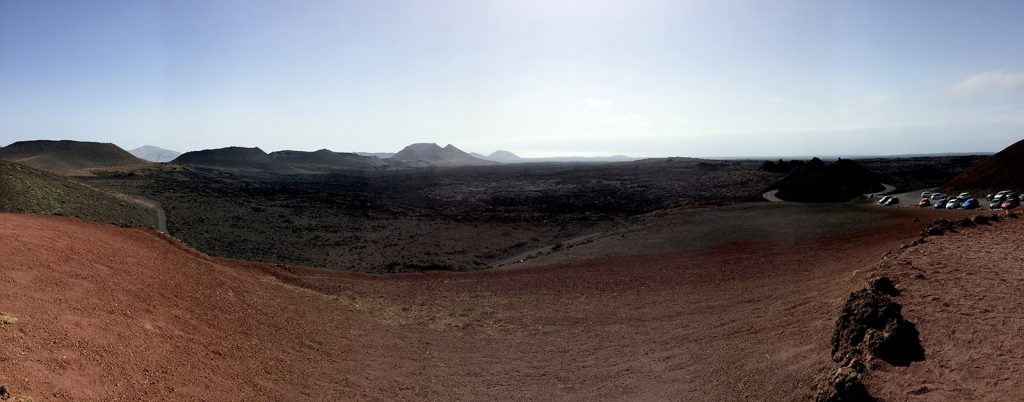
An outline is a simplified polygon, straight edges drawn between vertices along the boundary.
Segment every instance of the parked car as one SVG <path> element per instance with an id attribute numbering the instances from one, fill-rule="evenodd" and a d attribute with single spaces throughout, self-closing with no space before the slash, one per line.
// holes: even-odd
<path id="1" fill-rule="evenodd" d="M 970 193 L 964 192 L 965 193 L 961 193 L 956 197 L 961 200 L 961 202 L 966 200 L 970 198 L 972 198 L 972 196 Z"/>
<path id="2" fill-rule="evenodd" d="M 1015 208 L 1020 206 L 1020 200 L 1017 198 L 1008 198 L 1002 203 L 1001 207 L 1004 209 L 1010 209 Z"/>
<path id="3" fill-rule="evenodd" d="M 1007 198 L 1012 197 L 1016 197 L 1016 196 L 1013 192 L 1006 190 L 997 193 L 992 196 L 991 201 L 997 201 L 1001 202 L 1006 200 Z"/>
<path id="4" fill-rule="evenodd" d="M 944 200 L 948 198 L 947 194 L 941 193 L 933 193 L 930 198 L 933 201 Z"/>
<path id="5" fill-rule="evenodd" d="M 958 209 L 962 201 L 958 199 L 950 199 L 946 204 L 945 208 L 948 209 Z"/>
<path id="6" fill-rule="evenodd" d="M 900 201 L 900 199 L 898 197 L 890 196 L 884 205 L 895 205 L 899 203 Z"/>
<path id="7" fill-rule="evenodd" d="M 934 192 L 926 191 L 921 193 L 921 198 L 931 198 L 931 196 L 935 194 Z"/>
<path id="8" fill-rule="evenodd" d="M 988 205 L 989 209 L 997 209 L 1001 208 L 1004 201 L 1001 201 L 996 199 L 992 199 L 989 203 Z"/>
<path id="9" fill-rule="evenodd" d="M 919 199 L 918 207 L 926 207 L 931 205 L 930 199 L 926 197 Z"/>
<path id="10" fill-rule="evenodd" d="M 975 209 L 979 207 L 980 206 L 979 201 L 975 198 L 970 198 L 962 202 L 961 207 L 961 208 L 966 209 Z"/>

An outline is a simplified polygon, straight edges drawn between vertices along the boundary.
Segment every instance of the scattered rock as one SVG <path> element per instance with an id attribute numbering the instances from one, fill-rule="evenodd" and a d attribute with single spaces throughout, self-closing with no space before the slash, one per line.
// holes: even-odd
<path id="1" fill-rule="evenodd" d="M 988 216 L 980 215 L 975 215 L 970 218 L 972 222 L 976 225 L 983 225 L 990 224 Z"/>
<path id="2" fill-rule="evenodd" d="M 948 232 L 955 232 L 955 227 L 954 223 L 946 219 L 942 219 L 934 221 L 930 224 L 922 231 L 921 235 L 922 237 L 933 236 L 941 236 Z"/>
<path id="3" fill-rule="evenodd" d="M 889 295 L 895 296 L 899 294 L 899 291 L 891 280 L 891 279 L 886 276 L 879 276 L 879 277 L 872 279 L 869 285 L 870 289 L 876 292 Z"/>
<path id="4" fill-rule="evenodd" d="M 925 280 L 928 278 L 922 273 L 917 273 L 913 275 L 914 280 L 915 279 L 921 280 Z"/>
<path id="5" fill-rule="evenodd" d="M 906 366 L 912 362 L 924 360 L 924 350 L 920 343 L 918 332 L 914 324 L 904 319 L 901 313 L 902 306 L 884 294 L 867 289 L 863 289 L 850 295 L 837 322 L 832 342 L 832 355 L 834 361 L 840 362 L 854 356 L 870 355 L 894 365 Z"/>
<path id="6" fill-rule="evenodd" d="M 831 374 L 815 383 L 813 391 L 809 400 L 819 402 L 875 401 L 876 399 L 871 396 L 862 382 L 863 370 L 859 370 L 854 367 L 848 367 L 844 366 L 839 368 Z"/>
<path id="7" fill-rule="evenodd" d="M 965 217 L 957 222 L 957 226 L 964 228 L 975 227 L 976 225 L 974 221 L 970 218 Z"/>
<path id="8" fill-rule="evenodd" d="M 10 398 L 10 394 L 6 387 L 2 385 L 0 385 L 0 400 L 7 400 Z"/>

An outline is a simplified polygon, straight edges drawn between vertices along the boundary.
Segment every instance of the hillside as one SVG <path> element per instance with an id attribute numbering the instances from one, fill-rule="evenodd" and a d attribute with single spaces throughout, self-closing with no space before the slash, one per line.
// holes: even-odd
<path id="1" fill-rule="evenodd" d="M 270 153 L 268 156 L 273 159 L 290 164 L 298 168 L 309 170 L 355 170 L 372 169 L 389 166 L 389 164 L 380 158 L 364 156 L 353 153 L 342 153 L 334 152 L 326 149 L 322 149 L 314 152 L 296 151 L 278 151 Z"/>
<path id="2" fill-rule="evenodd" d="M 260 148 L 228 147 L 224 148 L 187 152 L 170 162 L 177 164 L 226 169 L 256 170 L 279 173 L 293 172 L 295 169 L 285 162 L 272 158 Z"/>
<path id="3" fill-rule="evenodd" d="M 442 148 L 436 144 L 432 143 L 420 143 L 410 145 L 394 155 L 390 160 L 404 162 L 413 166 L 437 166 L 441 167 L 458 166 L 480 166 L 497 164 L 497 162 L 477 158 L 461 150 L 450 144 Z"/>
<path id="4" fill-rule="evenodd" d="M 832 163 L 825 163 L 815 158 L 810 162 L 802 165 L 769 187 L 767 190 L 778 190 L 777 197 L 785 201 L 822 203 L 823 202 L 846 202 L 860 195 L 883 189 L 878 176 L 854 161 L 842 160 Z"/>
<path id="5" fill-rule="evenodd" d="M 163 163 L 164 162 L 170 162 L 182 154 L 182 153 L 174 151 L 147 145 L 128 151 L 133 155 L 141 159 L 153 162 Z"/>
<path id="6" fill-rule="evenodd" d="M 154 227 L 155 223 L 155 212 L 134 202 L 125 197 L 119 197 L 67 178 L 36 170 L 13 163 L 0 161 L 0 211 L 18 213 L 34 213 L 69 216 L 126 226 Z"/>
<path id="7" fill-rule="evenodd" d="M 877 265 L 877 274 L 891 278 L 899 292 L 890 298 L 899 304 L 905 318 L 916 325 L 925 359 L 904 365 L 892 365 L 876 361 L 871 363 L 864 377 L 866 388 L 877 400 L 896 401 L 1024 400 L 1024 339 L 1020 335 L 1024 328 L 1024 310 L 1020 306 L 1024 291 L 1020 285 L 1024 280 L 1024 256 L 1017 241 L 1024 236 L 1024 220 L 1001 214 L 1001 220 L 955 220 L 955 230 L 931 233 L 924 241 L 918 241 L 887 254 Z"/>
<path id="8" fill-rule="evenodd" d="M 1024 178 L 1021 174 L 1024 169 L 1024 139 L 1013 144 L 1001 151 L 984 159 L 976 165 L 954 178 L 944 185 L 938 190 L 950 193 L 971 192 L 982 194 L 1005 190 L 1011 190 L 1020 191 L 1024 190 Z"/>
<path id="9" fill-rule="evenodd" d="M 0 381 L 13 395 L 58 400 L 499 400 L 515 394 L 526 400 L 798 400 L 807 392 L 809 380 L 828 360 L 830 332 L 838 305 L 885 251 L 913 238 L 922 225 L 912 218 L 945 215 L 944 211 L 837 205 L 747 204 L 725 209 L 663 211 L 621 231 L 565 252 L 587 252 L 563 263 L 548 264 L 538 259 L 518 268 L 459 274 L 434 272 L 412 275 L 369 276 L 207 257 L 170 238 L 146 230 L 126 229 L 52 216 L 0 214 L 0 310 L 18 320 L 0 328 Z M 728 224 L 706 243 L 708 222 Z"/>
<path id="10" fill-rule="evenodd" d="M 85 142 L 65 140 L 56 141 L 46 140 L 16 142 L 0 149 L 0 159 L 20 163 L 38 169 L 63 174 L 73 174 L 88 173 L 88 169 L 112 167 L 117 166 L 136 166 L 145 165 L 149 163 L 110 143 Z"/>

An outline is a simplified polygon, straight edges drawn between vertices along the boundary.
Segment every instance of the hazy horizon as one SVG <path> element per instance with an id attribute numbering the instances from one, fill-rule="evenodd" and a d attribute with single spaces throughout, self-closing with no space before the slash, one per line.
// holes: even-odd
<path id="1" fill-rule="evenodd" d="M 257 146 L 269 152 L 282 149 L 393 152 L 415 142 L 450 143 L 466 151 L 487 154 L 500 148 L 524 157 L 601 155 L 723 157 L 821 156 L 996 152 L 1022 138 L 1024 119 L 1024 55 L 1015 50 L 1024 29 L 1014 18 L 1024 10 L 1022 2 L 741 1 L 719 2 L 597 0 L 440 2 L 254 1 L 34 1 L 0 1 L 0 144 L 33 139 L 67 139 L 116 143 L 126 149 L 152 145 L 181 152 L 228 146 Z"/>

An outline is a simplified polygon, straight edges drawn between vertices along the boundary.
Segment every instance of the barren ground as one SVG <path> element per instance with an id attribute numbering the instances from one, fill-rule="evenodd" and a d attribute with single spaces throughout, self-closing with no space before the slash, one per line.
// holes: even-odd
<path id="1" fill-rule="evenodd" d="M 784 400 L 802 397 L 812 376 L 829 358 L 828 340 L 837 309 L 849 291 L 861 286 L 883 252 L 915 236 L 925 222 L 948 211 L 867 208 L 855 205 L 829 206 L 833 221 L 821 221 L 822 212 L 797 205 L 758 204 L 696 213 L 688 210 L 665 211 L 634 223 L 647 229 L 621 233 L 630 240 L 619 244 L 612 235 L 510 268 L 464 273 L 439 272 L 377 276 L 312 269 L 286 268 L 207 257 L 153 231 L 121 228 L 60 217 L 0 214 L 0 309 L 19 319 L 0 328 L 0 381 L 16 395 L 48 399 L 307 399 L 311 400 L 366 399 L 593 399 Z M 706 244 L 695 240 L 704 226 L 735 221 L 737 230 L 716 232 Z M 799 231 L 776 230 L 778 214 L 798 223 Z"/>
<path id="2" fill-rule="evenodd" d="M 1024 401 L 1024 376 L 1021 372 L 1021 363 L 1024 359 L 1024 310 L 1020 307 L 1024 296 L 1024 256 L 1020 252 L 1019 240 L 1024 236 L 1024 220 L 1008 219 L 1000 222 L 939 237 L 929 237 L 927 243 L 903 251 L 881 264 L 881 272 L 894 278 L 902 292 L 895 299 L 902 304 L 904 316 L 917 325 L 925 352 L 925 360 L 906 367 L 896 367 L 880 364 L 869 372 L 866 383 L 872 395 L 889 400 L 940 401 L 959 400 Z"/>

